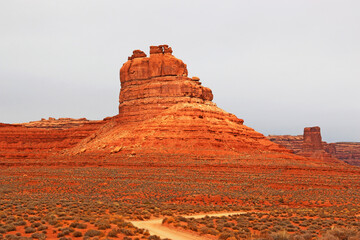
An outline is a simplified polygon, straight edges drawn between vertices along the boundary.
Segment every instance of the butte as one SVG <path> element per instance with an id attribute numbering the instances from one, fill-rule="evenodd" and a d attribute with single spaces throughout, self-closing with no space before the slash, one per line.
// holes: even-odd
<path id="1" fill-rule="evenodd" d="M 246 164 L 274 165 L 295 164 L 309 164 L 308 159 L 293 154 L 284 147 L 272 142 L 262 134 L 243 124 L 243 120 L 221 109 L 212 101 L 213 97 L 212 91 L 201 84 L 198 77 L 188 77 L 187 65 L 172 55 L 172 49 L 166 45 L 150 46 L 150 56 L 139 50 L 133 51 L 133 55 L 123 65 L 120 70 L 120 77 L 121 87 L 119 101 L 119 114 L 106 123 L 97 131 L 81 141 L 75 148 L 65 151 L 67 155 L 97 160 L 102 159 L 112 160 L 129 158 L 155 162 L 169 161 L 179 163 L 188 160 L 220 160 L 224 162 L 233 162 L 240 161 Z"/>
<path id="2" fill-rule="evenodd" d="M 198 77 L 189 78 L 186 63 L 172 55 L 172 49 L 166 45 L 150 46 L 150 54 L 148 58 L 143 51 L 137 50 L 133 51 L 133 55 L 123 65 L 120 70 L 120 78 L 121 86 L 119 100 L 119 115 L 99 121 L 89 121 L 85 119 L 52 119 L 22 124 L 0 124 L 0 133 L 1 165 L 7 166 L 14 165 L 89 165 L 166 164 L 185 165 L 198 164 L 255 165 L 268 167 L 272 166 L 327 167 L 332 164 L 338 168 L 345 165 L 336 161 L 330 163 L 320 159 L 309 158 L 293 154 L 292 151 L 270 140 L 262 134 L 243 124 L 243 120 L 217 107 L 213 101 L 213 95 L 210 89 L 202 85 Z"/>

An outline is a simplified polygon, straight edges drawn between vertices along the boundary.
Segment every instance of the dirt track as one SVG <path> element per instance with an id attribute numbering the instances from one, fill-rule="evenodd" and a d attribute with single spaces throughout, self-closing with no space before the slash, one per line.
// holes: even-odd
<path id="1" fill-rule="evenodd" d="M 194 235 L 190 233 L 183 231 L 166 227 L 162 225 L 162 220 L 164 219 L 152 219 L 154 220 L 140 221 L 131 221 L 132 224 L 137 227 L 149 230 L 150 234 L 153 235 L 157 235 L 161 237 L 162 238 L 168 238 L 174 240 L 200 240 L 209 239 L 203 236 L 195 235 Z M 226 216 L 238 214 L 243 214 L 246 212 L 230 212 L 226 213 L 221 213 L 207 214 L 191 215 L 185 216 L 183 217 L 192 218 L 202 218 L 206 216 L 215 216 L 219 217 L 222 216 Z"/>

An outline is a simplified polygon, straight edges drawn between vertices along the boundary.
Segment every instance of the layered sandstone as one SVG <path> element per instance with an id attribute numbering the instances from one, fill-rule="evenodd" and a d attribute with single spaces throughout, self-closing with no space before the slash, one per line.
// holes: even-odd
<path id="1" fill-rule="evenodd" d="M 204 157 L 217 159 L 226 158 L 232 159 L 246 155 L 246 159 L 251 159 L 252 154 L 263 154 L 263 158 L 270 159 L 269 154 L 275 154 L 278 159 L 280 158 L 278 154 L 282 154 L 283 160 L 295 157 L 288 150 L 270 141 L 263 135 L 244 125 L 243 120 L 219 108 L 212 102 L 213 96 L 211 90 L 201 85 L 198 77 L 188 77 L 186 64 L 172 55 L 172 50 L 166 45 L 150 46 L 150 56 L 139 50 L 135 50 L 132 55 L 120 70 L 120 77 L 121 87 L 119 101 L 119 115 L 92 135 L 85 139 L 74 148 L 71 153 L 80 156 L 111 156 L 111 158 L 140 156 L 144 159 L 151 157 L 158 159 L 165 157 L 178 160 L 182 158 L 195 158 Z"/>
<path id="2" fill-rule="evenodd" d="M 331 160 L 332 158 L 331 154 L 326 151 L 324 146 L 328 143 L 324 143 L 321 136 L 320 127 L 316 126 L 314 127 L 308 127 L 304 128 L 303 141 L 302 150 L 298 153 L 303 156 L 321 159 L 326 159 Z"/>
<path id="3" fill-rule="evenodd" d="M 40 121 L 14 125 L 0 124 L 0 141 L 1 159 L 37 159 L 43 162 L 64 162 L 68 161 L 74 164 L 79 162 L 97 164 L 103 163 L 110 164 L 119 164 L 119 162 L 141 160 L 147 164 L 156 162 L 181 163 L 185 160 L 194 160 L 200 163 L 204 160 L 217 161 L 222 164 L 234 164 L 239 161 L 243 164 L 265 165 L 266 167 L 275 165 L 290 166 L 326 166 L 326 162 L 293 155 L 291 151 L 280 145 L 269 140 L 265 136 L 251 128 L 243 125 L 243 120 L 219 108 L 212 101 L 213 97 L 211 89 L 203 87 L 198 77 L 188 77 L 186 64 L 172 55 L 172 49 L 166 45 L 150 46 L 150 56 L 139 50 L 135 50 L 121 68 L 120 73 L 121 89 L 119 99 L 119 112 L 117 116 L 99 121 L 89 121 L 85 119 L 44 119 Z M 319 148 L 319 140 L 316 131 L 309 131 L 309 139 L 304 146 L 309 150 Z"/>
<path id="4" fill-rule="evenodd" d="M 268 138 L 269 140 L 278 144 L 290 150 L 294 153 L 297 154 L 301 151 L 302 151 L 303 145 L 303 135 L 298 135 L 294 136 L 290 135 L 269 135 Z"/>
<path id="5" fill-rule="evenodd" d="M 197 78 L 189 78 L 186 65 L 179 59 L 175 58 L 172 54 L 172 49 L 166 45 L 150 46 L 150 57 L 146 57 L 145 53 L 139 50 L 133 51 L 133 54 L 126 63 L 124 63 L 120 70 L 120 74 L 121 88 L 119 100 L 119 117 L 125 122 L 141 121 L 155 116 L 162 111 L 177 103 L 189 103 L 212 104 L 213 95 L 210 89 L 202 86 Z"/>
<path id="6" fill-rule="evenodd" d="M 85 118 L 76 119 L 70 118 L 61 118 L 57 119 L 50 117 L 47 119 L 42 118 L 40 121 L 33 121 L 26 123 L 22 123 L 18 125 L 20 125 L 29 128 L 33 128 L 54 129 L 67 129 L 76 127 L 81 126 L 88 123 L 94 123 L 94 121 L 90 121 Z"/>
<path id="7" fill-rule="evenodd" d="M 62 150 L 73 147 L 83 139 L 87 137 L 98 129 L 102 125 L 107 121 L 91 121 L 84 119 L 76 119 L 64 118 L 60 119 L 48 118 L 50 119 L 21 124 L 0 124 L 0 164 L 7 164 L 9 159 L 11 163 L 15 160 L 20 161 L 36 159 L 41 159 L 44 161 L 49 155 L 57 154 Z"/>
<path id="8" fill-rule="evenodd" d="M 335 154 L 337 158 L 351 165 L 360 166 L 360 142 L 338 142 L 331 144 L 336 148 L 336 152 Z"/>
<path id="9" fill-rule="evenodd" d="M 303 156 L 315 158 L 320 159 L 331 159 L 336 158 L 345 162 L 352 165 L 360 166 L 360 143 L 353 142 L 348 142 L 328 143 L 322 140 L 320 131 L 319 127 L 304 128 L 304 134 L 295 136 L 287 135 L 269 135 L 268 137 L 270 141 L 272 141 L 289 149 L 294 153 Z"/>

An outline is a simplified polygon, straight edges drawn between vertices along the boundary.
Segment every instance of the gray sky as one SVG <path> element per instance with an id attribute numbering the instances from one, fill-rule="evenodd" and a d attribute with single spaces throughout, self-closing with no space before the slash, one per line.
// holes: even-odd
<path id="1" fill-rule="evenodd" d="M 301 134 L 305 126 L 321 126 L 324 140 L 331 142 L 338 141 L 360 141 L 360 43 L 360 1 L 356 0 L 276 0 L 196 1 L 146 0 L 142 1 L 102 0 L 0 0 L 0 122 L 14 123 L 31 121 L 51 117 L 65 117 L 99 119 L 117 114 L 119 87 L 119 69 L 134 49 L 140 49 L 148 53 L 150 45 L 168 44 L 173 48 L 175 56 L 181 59 L 188 65 L 189 76 L 199 76 L 203 84 L 213 90 L 215 104 L 245 120 L 245 124 L 264 134 Z"/>

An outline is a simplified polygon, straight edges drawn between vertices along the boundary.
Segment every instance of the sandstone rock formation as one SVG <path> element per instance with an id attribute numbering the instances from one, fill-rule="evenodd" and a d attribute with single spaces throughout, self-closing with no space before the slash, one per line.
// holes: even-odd
<path id="1" fill-rule="evenodd" d="M 40 159 L 43 161 L 50 155 L 57 154 L 62 150 L 75 146 L 78 142 L 97 130 L 100 126 L 106 123 L 108 121 L 91 121 L 84 119 L 73 119 L 67 118 L 59 119 L 49 118 L 49 120 L 42 119 L 41 121 L 37 121 L 21 124 L 0 124 L 0 165 L 14 164 L 14 160 L 18 164 L 25 164 L 27 163 L 22 161 L 28 161 L 36 159 Z"/>
<path id="2" fill-rule="evenodd" d="M 119 100 L 119 115 L 92 135 L 85 139 L 72 150 L 72 154 L 88 156 L 108 156 L 109 152 L 114 157 L 135 157 L 159 159 L 164 157 L 178 160 L 182 158 L 197 158 L 202 157 L 219 159 L 226 158 L 230 159 L 245 155 L 249 158 L 249 154 L 261 154 L 265 157 L 267 153 L 274 154 L 282 154 L 288 159 L 294 157 L 287 149 L 271 142 L 266 137 L 243 124 L 243 120 L 219 108 L 212 102 L 213 96 L 211 90 L 201 85 L 198 77 L 188 77 L 186 64 L 172 55 L 172 50 L 166 45 L 150 46 L 150 56 L 139 50 L 135 50 L 126 63 L 120 69 L 121 90 Z"/>
<path id="3" fill-rule="evenodd" d="M 177 103 L 191 103 L 210 104 L 213 97 L 212 93 L 210 89 L 202 86 L 198 79 L 192 79 L 187 76 L 187 67 L 181 60 L 176 58 L 171 54 L 172 50 L 166 45 L 150 46 L 150 57 L 146 57 L 146 54 L 139 50 L 135 50 L 129 60 L 121 67 L 120 72 L 121 88 L 119 100 L 119 117 L 123 122 L 136 121 L 141 121 L 156 116 L 159 112 L 164 110 Z"/>
<path id="4" fill-rule="evenodd" d="M 302 156 L 311 157 L 319 159 L 332 160 L 336 158 L 345 162 L 349 164 L 354 165 L 360 166 L 360 143 L 348 143 L 344 142 L 334 143 L 329 143 L 322 141 L 320 130 L 320 127 L 311 127 L 304 129 L 304 134 L 295 136 L 287 135 L 269 135 L 268 138 L 272 141 L 281 145 L 289 149 L 294 153 Z"/>
<path id="5" fill-rule="evenodd" d="M 50 117 L 48 119 L 44 119 L 44 118 L 39 121 L 33 121 L 26 123 L 18 124 L 20 125 L 29 128 L 34 128 L 55 129 L 67 129 L 76 127 L 81 126 L 85 124 L 92 123 L 94 123 L 94 121 L 90 121 L 85 118 L 76 119 L 68 118 L 61 118 L 57 119 Z"/>
<path id="6" fill-rule="evenodd" d="M 353 165 L 360 166 L 360 142 L 337 142 L 332 144 L 336 149 L 336 151 L 335 156 L 339 159 L 351 165 Z"/>
<path id="7" fill-rule="evenodd" d="M 305 152 L 311 152 L 319 150 L 323 150 L 322 139 L 320 131 L 320 127 L 316 126 L 317 127 L 308 127 L 304 128 L 303 140 L 303 144 L 302 151 Z"/>
<path id="8" fill-rule="evenodd" d="M 243 124 L 243 120 L 219 108 L 212 101 L 213 97 L 211 89 L 203 87 L 198 77 L 189 78 L 186 64 L 172 55 L 172 49 L 166 45 L 150 46 L 150 56 L 139 50 L 135 50 L 120 70 L 121 89 L 119 99 L 119 114 L 111 118 L 107 118 L 102 121 L 89 121 L 85 119 L 52 119 L 14 125 L 0 124 L 0 146 L 1 154 L 0 159 L 16 160 L 29 159 L 37 159 L 40 163 L 48 162 L 57 163 L 62 162 L 99 164 L 103 163 L 117 165 L 124 161 L 143 161 L 147 164 L 164 163 L 182 163 L 186 160 L 194 160 L 197 164 L 212 161 L 216 161 L 222 164 L 236 164 L 236 163 L 268 166 L 324 166 L 325 162 L 294 155 L 291 151 L 271 141 L 261 134 Z M 309 151 L 320 148 L 318 132 L 310 129 L 308 140 L 305 145 Z M 10 161 L 0 161 L 4 165 Z"/>

